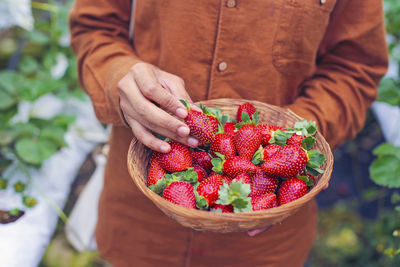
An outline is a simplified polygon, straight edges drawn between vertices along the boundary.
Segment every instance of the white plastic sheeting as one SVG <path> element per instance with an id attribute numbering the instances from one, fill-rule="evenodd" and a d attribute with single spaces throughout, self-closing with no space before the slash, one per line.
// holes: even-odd
<path id="1" fill-rule="evenodd" d="M 33 26 L 34 20 L 32 16 L 31 5 L 31 0 L 0 0 L 0 30 L 6 28 L 16 25 L 21 27 L 29 31 L 33 30 Z"/>
<path id="2" fill-rule="evenodd" d="M 389 104 L 381 102 L 374 102 L 372 105 L 372 109 L 379 123 L 386 141 L 396 146 L 400 146 L 400 108 L 396 106 L 389 105 Z"/>
<path id="3" fill-rule="evenodd" d="M 98 203 L 101 191 L 102 191 L 104 179 L 104 169 L 106 161 L 106 156 L 102 154 L 98 154 L 95 158 L 96 165 L 96 169 L 89 181 L 80 195 L 69 217 L 69 222 L 66 228 L 66 234 L 69 241 L 78 251 L 91 250 L 97 249 L 97 247 L 94 234 L 98 216 Z"/>
<path id="4" fill-rule="evenodd" d="M 25 215 L 15 222 L 10 224 L 0 225 L 0 262 L 2 267 L 34 267 L 38 265 L 55 229 L 58 218 L 57 213 L 50 203 L 54 202 L 58 207 L 63 207 L 67 199 L 71 185 L 80 167 L 87 156 L 99 142 L 105 142 L 108 137 L 108 133 L 96 119 L 89 101 L 72 100 L 62 101 L 52 96 L 47 96 L 39 101 L 40 105 L 27 107 L 31 104 L 26 103 L 24 109 L 27 113 L 39 115 L 57 114 L 61 111 L 77 115 L 77 119 L 66 135 L 68 146 L 44 162 L 42 168 L 32 174 L 32 180 L 34 184 L 30 193 L 38 199 L 38 205 L 27 211 Z M 21 199 L 10 190 L 0 192 L 0 209 L 7 209 L 21 206 Z M 15 119 L 24 121 L 26 115 L 22 111 Z M 16 172 L 15 176 L 21 175 Z"/>

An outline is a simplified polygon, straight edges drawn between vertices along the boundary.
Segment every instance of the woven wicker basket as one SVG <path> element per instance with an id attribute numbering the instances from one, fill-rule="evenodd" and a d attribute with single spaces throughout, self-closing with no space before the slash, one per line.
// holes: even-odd
<path id="1" fill-rule="evenodd" d="M 329 181 L 331 175 L 333 163 L 333 156 L 329 146 L 321 134 L 317 133 L 316 137 L 317 141 L 314 148 L 324 154 L 327 160 L 321 168 L 326 171 L 318 177 L 316 185 L 304 196 L 287 204 L 274 208 L 255 212 L 237 213 L 220 213 L 188 209 L 179 206 L 167 201 L 147 188 L 146 183 L 148 171 L 149 160 L 152 152 L 135 139 L 131 142 L 128 154 L 128 167 L 130 175 L 137 186 L 143 193 L 148 198 L 166 214 L 184 226 L 202 231 L 225 232 L 232 232 L 245 231 L 263 227 L 283 221 L 284 219 L 293 214 L 317 195 Z M 238 106 L 245 102 L 251 102 L 260 112 L 260 122 L 272 124 L 285 127 L 293 127 L 295 122 L 302 119 L 292 112 L 283 108 L 255 101 L 238 100 L 230 99 L 216 99 L 200 102 L 209 107 L 217 107 L 221 109 L 223 113 L 229 114 L 231 117 L 235 117 Z"/>

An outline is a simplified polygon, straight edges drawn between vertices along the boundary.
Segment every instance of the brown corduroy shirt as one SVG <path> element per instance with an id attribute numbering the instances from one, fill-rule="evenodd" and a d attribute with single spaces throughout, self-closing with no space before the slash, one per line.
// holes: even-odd
<path id="1" fill-rule="evenodd" d="M 91 98 L 99 121 L 114 124 L 111 140 L 111 151 L 100 210 L 98 237 L 106 243 L 105 232 L 116 228 L 134 226 L 137 219 L 132 210 L 130 220 L 115 219 L 127 213 L 122 203 L 130 203 L 136 197 L 136 201 L 143 201 L 127 174 L 125 163 L 126 152 L 131 136 L 130 131 L 122 122 L 116 85 L 134 64 L 140 61 L 151 63 L 166 71 L 183 78 L 188 92 L 194 101 L 216 98 L 244 98 L 287 107 L 304 118 L 316 120 L 320 130 L 333 148 L 356 134 L 364 124 L 366 110 L 377 95 L 377 85 L 387 68 L 387 53 L 381 0 L 236 0 L 137 0 L 134 43 L 129 42 L 128 34 L 131 6 L 131 0 L 76 0 L 70 16 L 72 49 L 77 53 L 80 82 Z M 144 201 L 141 205 L 151 206 L 154 217 L 160 220 L 169 220 L 148 203 Z M 122 210 L 119 216 L 114 212 L 119 204 Z M 256 243 L 258 239 L 269 239 L 265 236 L 254 238 L 251 242 Z M 104 216 L 116 221 L 106 224 Z M 140 213 L 139 208 L 133 204 L 136 214 Z M 185 251 L 185 262 L 191 254 Z M 181 231 L 189 232 L 176 226 Z M 119 258 L 114 250 L 114 257 Z"/>

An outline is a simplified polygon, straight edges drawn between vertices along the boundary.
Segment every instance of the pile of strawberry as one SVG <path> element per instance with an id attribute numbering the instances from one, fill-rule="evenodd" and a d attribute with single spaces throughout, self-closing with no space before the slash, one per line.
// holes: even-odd
<path id="1" fill-rule="evenodd" d="M 316 123 L 311 121 L 298 121 L 293 128 L 284 128 L 278 126 L 258 123 L 259 119 L 259 113 L 254 106 L 249 103 L 242 104 L 238 109 L 236 121 L 232 120 L 227 114 L 222 114 L 220 110 L 201 106 L 203 112 L 199 112 L 190 108 L 187 103 L 183 101 L 189 111 L 185 122 L 190 129 L 191 134 L 199 139 L 200 147 L 193 149 L 173 141 L 168 141 L 171 146 L 171 151 L 167 153 L 154 152 L 151 159 L 147 183 L 150 189 L 159 194 L 168 201 L 187 208 L 208 210 L 219 212 L 242 212 L 262 210 L 279 206 L 304 196 L 315 183 L 315 177 L 324 172 L 320 168 L 325 160 L 324 155 L 315 150 L 311 150 L 316 141 L 314 137 L 317 131 Z"/>

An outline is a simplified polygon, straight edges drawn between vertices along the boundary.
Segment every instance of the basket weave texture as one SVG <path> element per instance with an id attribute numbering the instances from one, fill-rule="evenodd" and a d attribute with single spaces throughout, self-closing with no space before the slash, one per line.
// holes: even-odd
<path id="1" fill-rule="evenodd" d="M 278 207 L 260 211 L 240 213 L 221 213 L 190 209 L 184 208 L 167 201 L 149 189 L 146 185 L 149 163 L 152 151 L 144 146 L 134 138 L 131 142 L 128 153 L 127 162 L 130 175 L 136 185 L 145 196 L 149 199 L 168 216 L 185 226 L 201 231 L 225 232 L 234 232 L 245 231 L 257 228 L 261 228 L 271 224 L 279 223 L 289 216 L 293 214 L 303 206 L 313 199 L 324 187 L 330 180 L 334 160 L 332 153 L 328 144 L 321 134 L 317 132 L 316 139 L 317 141 L 313 148 L 324 154 L 327 160 L 321 168 L 325 170 L 323 174 L 317 177 L 317 183 L 307 194 L 299 199 Z M 290 110 L 256 101 L 229 99 L 215 99 L 198 102 L 210 107 L 217 107 L 221 109 L 223 113 L 228 114 L 234 118 L 236 114 L 238 106 L 246 102 L 252 103 L 260 112 L 260 123 L 265 123 L 272 124 L 284 127 L 293 127 L 295 122 L 303 119 L 290 111 Z"/>

